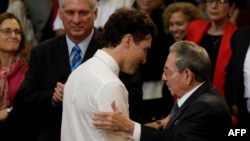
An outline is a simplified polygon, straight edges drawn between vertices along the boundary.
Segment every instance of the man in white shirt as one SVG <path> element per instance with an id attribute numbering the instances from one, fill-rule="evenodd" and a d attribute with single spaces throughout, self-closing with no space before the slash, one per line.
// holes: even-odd
<path id="1" fill-rule="evenodd" d="M 155 35 L 156 28 L 153 22 L 147 14 L 138 10 L 123 8 L 115 11 L 105 25 L 103 32 L 102 43 L 103 41 L 103 48 L 98 50 L 93 57 L 80 66 L 74 71 L 70 75 L 65 85 L 63 103 L 63 111 L 61 133 L 61 141 L 121 141 L 130 140 L 130 135 L 126 133 L 120 132 L 108 131 L 100 129 L 96 129 L 92 124 L 92 117 L 95 112 L 104 111 L 112 111 L 110 104 L 114 99 L 117 103 L 117 105 L 126 116 L 129 116 L 128 107 L 129 109 L 128 100 L 128 93 L 124 85 L 118 77 L 119 72 L 122 71 L 128 74 L 133 74 L 139 65 L 146 62 L 147 51 L 150 49 L 152 39 Z"/>

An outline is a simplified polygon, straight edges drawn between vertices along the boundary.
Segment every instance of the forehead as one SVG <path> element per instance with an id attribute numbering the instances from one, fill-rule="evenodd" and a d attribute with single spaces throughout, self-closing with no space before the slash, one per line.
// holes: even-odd
<path id="1" fill-rule="evenodd" d="M 218 3 L 215 5 L 219 6 L 223 6 L 221 7 L 226 6 L 230 6 L 229 2 L 228 1 L 224 3 L 220 3 L 221 0 L 214 0 L 211 2 L 216 2 Z M 206 3 L 207 6 L 209 6 L 213 5 L 213 3 Z M 212 0 L 210 0 L 210 1 L 211 1 Z"/>
<path id="2" fill-rule="evenodd" d="M 88 0 L 65 0 L 63 8 L 66 9 L 80 9 L 78 10 L 85 9 L 90 9 L 91 8 L 90 3 L 90 1 Z"/>
<path id="3" fill-rule="evenodd" d="M 14 28 L 20 28 L 19 23 L 14 19 L 6 19 L 1 23 L 0 27 L 3 28 L 11 27 Z"/>
<path id="4" fill-rule="evenodd" d="M 177 12 L 173 12 L 171 15 L 170 19 L 184 20 L 186 19 L 185 16 L 182 11 L 175 11 Z"/>
<path id="5" fill-rule="evenodd" d="M 172 68 L 176 67 L 175 63 L 176 53 L 175 52 L 171 53 L 173 52 L 169 53 L 168 58 L 167 56 L 166 66 L 164 66 L 168 68 Z"/>

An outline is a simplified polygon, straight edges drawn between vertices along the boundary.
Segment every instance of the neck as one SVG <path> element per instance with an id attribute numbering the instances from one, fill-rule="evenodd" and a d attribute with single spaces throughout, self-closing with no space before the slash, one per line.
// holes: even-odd
<path id="1" fill-rule="evenodd" d="M 225 27 L 228 21 L 228 18 L 227 20 L 219 21 L 215 21 L 211 22 L 211 25 L 209 29 L 208 30 L 208 34 L 213 35 L 222 35 L 224 32 Z"/>
<path id="2" fill-rule="evenodd" d="M 0 66 L 2 67 L 6 67 L 10 65 L 15 56 L 12 54 L 6 54 L 0 53 Z"/>
<path id="3" fill-rule="evenodd" d="M 116 62 L 119 66 L 120 69 L 123 63 L 121 54 L 119 49 L 117 48 L 119 47 L 112 48 L 114 47 L 110 47 L 108 48 L 102 48 L 102 50 L 103 50 L 109 54 Z"/>

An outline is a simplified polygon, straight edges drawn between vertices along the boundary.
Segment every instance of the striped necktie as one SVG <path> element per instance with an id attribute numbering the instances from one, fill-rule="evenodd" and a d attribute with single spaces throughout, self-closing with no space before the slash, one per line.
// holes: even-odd
<path id="1" fill-rule="evenodd" d="M 72 60 L 71 61 L 71 71 L 75 70 L 81 63 L 82 61 L 81 54 L 81 50 L 78 45 L 75 45 L 72 50 L 72 54 L 74 55 Z"/>

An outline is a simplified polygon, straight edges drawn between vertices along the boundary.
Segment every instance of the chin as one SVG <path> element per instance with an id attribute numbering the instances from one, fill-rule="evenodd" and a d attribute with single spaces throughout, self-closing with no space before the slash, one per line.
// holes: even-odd
<path id="1" fill-rule="evenodd" d="M 133 70 L 126 70 L 122 71 L 124 72 L 131 75 L 135 73 L 135 72 L 134 68 Z"/>
<path id="2" fill-rule="evenodd" d="M 175 40 L 176 42 L 181 40 L 181 38 L 175 38 Z"/>
<path id="3" fill-rule="evenodd" d="M 135 73 L 135 71 L 131 71 L 127 72 L 127 73 L 131 75 Z"/>

